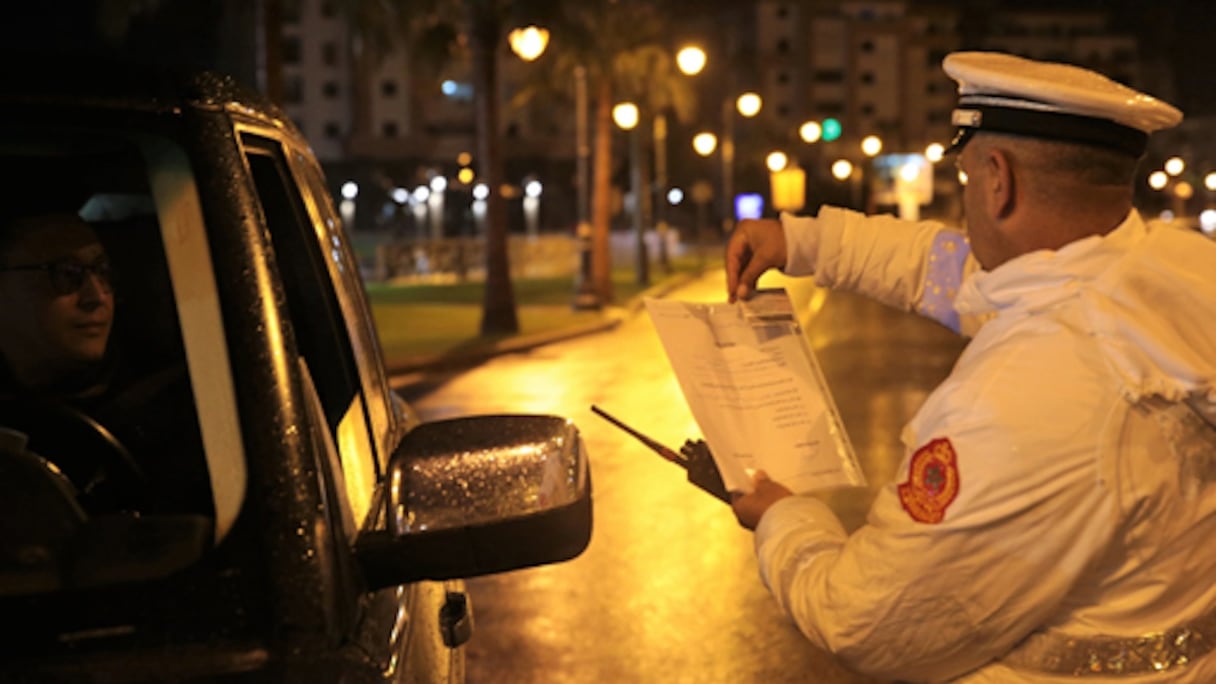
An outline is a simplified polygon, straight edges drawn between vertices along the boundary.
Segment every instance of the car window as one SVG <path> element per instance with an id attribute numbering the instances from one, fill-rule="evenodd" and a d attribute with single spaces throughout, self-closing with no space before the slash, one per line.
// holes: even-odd
<path id="1" fill-rule="evenodd" d="M 269 231 L 276 263 L 281 276 L 295 340 L 313 381 L 331 433 L 338 450 L 344 498 L 354 525 L 362 524 L 368 515 L 379 473 L 358 366 L 338 298 L 327 266 L 330 250 L 322 244 L 289 168 L 283 147 L 272 138 L 246 133 L 241 138 Z M 346 532 L 353 537 L 355 529 Z"/>
<path id="2" fill-rule="evenodd" d="M 338 294 L 338 300 L 343 312 L 363 387 L 372 431 L 377 438 L 377 456 L 382 459 L 396 447 L 392 440 L 400 437 L 396 417 L 392 411 L 391 393 L 383 362 L 383 356 L 370 307 L 363 288 L 362 275 L 350 244 L 344 231 L 320 169 L 309 155 L 297 150 L 292 156 L 292 170 L 299 182 L 319 241 L 328 251 L 327 267 L 332 278 L 343 285 Z M 384 472 L 386 463 L 382 460 L 377 462 L 378 472 Z"/>
<path id="3" fill-rule="evenodd" d="M 41 465 L 57 485 L 22 493 L 23 511 L 10 505 L 0 509 L 0 517 L 21 515 L 24 522 L 46 510 L 74 510 L 78 523 L 109 514 L 197 515 L 213 521 L 216 536 L 222 536 L 236 516 L 245 483 L 239 444 L 214 434 L 209 446 L 227 455 L 223 491 L 215 487 L 202 432 L 234 434 L 232 411 L 200 418 L 198 395 L 231 405 L 231 391 L 222 389 L 223 380 L 197 383 L 199 364 L 215 369 L 214 339 L 222 339 L 212 278 L 209 305 L 196 285 L 178 281 L 202 265 L 207 279 L 211 279 L 199 209 L 185 189 L 192 187 L 184 152 L 170 142 L 147 135 L 15 126 L 0 132 L 0 170 L 12 190 L 0 212 L 0 458 Z M 11 571 L 30 547 L 10 547 L 11 537 L 0 535 L 0 569 Z M 166 235 L 176 235 L 177 262 L 189 250 L 191 267 L 174 262 L 166 252 Z M 182 326 L 208 332 L 190 342 L 196 361 L 191 365 Z M 194 306 L 183 312 L 178 304 L 180 293 L 190 291 Z M 0 520 L 0 531 L 13 531 L 16 520 Z"/>

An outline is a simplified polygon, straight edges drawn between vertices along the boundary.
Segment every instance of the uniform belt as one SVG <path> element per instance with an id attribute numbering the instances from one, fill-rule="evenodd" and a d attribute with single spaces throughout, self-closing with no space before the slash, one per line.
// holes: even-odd
<path id="1" fill-rule="evenodd" d="M 1037 632 L 1030 635 L 1001 660 L 1003 664 L 1020 669 L 1074 677 L 1135 675 L 1178 670 L 1213 650 L 1216 645 L 1216 610 L 1201 617 L 1165 631 L 1134 637 L 1118 637 L 1102 635 L 1076 637 L 1050 632 Z"/>

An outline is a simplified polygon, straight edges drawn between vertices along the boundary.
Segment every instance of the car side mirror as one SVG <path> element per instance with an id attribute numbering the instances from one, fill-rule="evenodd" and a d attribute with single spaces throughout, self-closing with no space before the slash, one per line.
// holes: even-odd
<path id="1" fill-rule="evenodd" d="M 590 541 L 592 514 L 589 464 L 579 430 L 568 420 L 553 416 L 496 415 L 460 418 L 426 423 L 407 434 L 393 455 L 386 480 L 382 526 L 359 537 L 356 547 L 369 584 L 374 588 L 425 579 L 436 580 L 471 577 L 571 559 L 581 553 Z"/>

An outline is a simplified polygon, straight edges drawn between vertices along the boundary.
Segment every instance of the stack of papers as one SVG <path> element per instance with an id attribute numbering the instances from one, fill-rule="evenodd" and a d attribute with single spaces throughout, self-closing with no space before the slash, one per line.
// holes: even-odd
<path id="1" fill-rule="evenodd" d="M 865 480 L 817 361 L 798 322 L 790 299 L 784 290 L 761 290 L 748 300 L 734 303 L 708 303 L 649 298 L 644 301 L 692 414 L 701 429 L 728 491 L 752 491 L 752 474 L 758 469 L 796 493 L 865 484 Z"/>

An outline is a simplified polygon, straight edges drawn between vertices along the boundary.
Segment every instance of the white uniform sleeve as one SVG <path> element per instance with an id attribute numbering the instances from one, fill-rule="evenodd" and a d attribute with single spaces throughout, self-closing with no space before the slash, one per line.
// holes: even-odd
<path id="1" fill-rule="evenodd" d="M 877 497 L 865 525 L 848 537 L 828 505 L 807 496 L 783 499 L 768 510 L 757 527 L 755 541 L 762 578 L 783 609 L 811 641 L 868 676 L 937 681 L 962 675 L 1000 656 L 1060 608 L 1062 599 L 1105 549 L 1114 533 L 1114 497 L 1102 484 L 1094 450 L 1085 448 L 1093 434 L 1078 430 L 1066 407 L 1032 390 L 1034 374 L 1019 366 L 999 374 L 1010 393 L 995 401 L 984 400 L 999 389 L 981 382 L 974 392 L 957 386 L 934 394 L 905 437 L 912 442 L 899 474 L 906 481 L 889 485 Z M 916 520 L 899 488 L 927 486 L 912 475 L 917 445 L 944 437 L 955 455 L 957 492 L 938 523 Z"/>
<path id="2" fill-rule="evenodd" d="M 787 248 L 787 262 L 783 272 L 793 276 L 814 275 L 817 285 L 855 291 L 902 310 L 915 311 L 956 331 L 971 334 L 979 324 L 961 320 L 951 305 L 964 276 L 978 269 L 964 234 L 935 221 L 912 222 L 885 215 L 868 216 L 850 210 L 824 206 L 815 218 L 781 214 Z"/>

